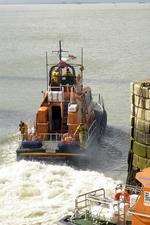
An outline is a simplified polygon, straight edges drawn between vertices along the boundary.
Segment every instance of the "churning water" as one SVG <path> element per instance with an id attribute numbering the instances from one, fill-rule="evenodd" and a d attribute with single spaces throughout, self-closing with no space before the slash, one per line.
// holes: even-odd
<path id="1" fill-rule="evenodd" d="M 130 111 L 129 90 L 129 86 L 130 82 L 138 79 L 148 79 L 150 71 L 150 5 L 138 4 L 110 4 L 104 5 L 100 4 L 54 5 L 0 5 L 0 47 L 0 225 L 47 225 L 45 224 L 54 225 L 58 219 L 67 213 L 73 210 L 75 197 L 79 194 L 96 188 L 103 187 L 107 188 L 107 193 L 111 194 L 112 188 L 121 180 L 125 180 L 126 174 L 126 159 L 129 146 Z M 70 53 L 79 56 L 80 54 L 80 47 L 84 47 L 85 82 L 92 87 L 94 100 L 99 92 L 103 95 L 108 116 L 108 126 L 105 136 L 103 137 L 99 146 L 92 146 L 95 153 L 91 158 L 91 161 L 86 169 L 76 168 L 65 165 L 59 165 L 47 164 L 36 162 L 16 161 L 15 151 L 18 145 L 17 134 L 17 127 L 20 120 L 31 121 L 39 105 L 41 98 L 41 91 L 45 89 L 46 85 L 45 64 L 45 51 L 51 52 L 57 48 L 57 43 L 60 38 L 63 42 L 64 49 L 70 49 Z M 50 56 L 49 60 L 50 64 L 54 58 Z"/>

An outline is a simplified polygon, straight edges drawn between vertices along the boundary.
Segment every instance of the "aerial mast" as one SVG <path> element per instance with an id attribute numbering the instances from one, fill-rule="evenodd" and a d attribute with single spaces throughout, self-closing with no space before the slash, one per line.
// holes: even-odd
<path id="1" fill-rule="evenodd" d="M 83 81 L 83 72 L 84 68 L 83 63 L 83 48 L 81 48 L 81 76 Z"/>
<path id="2" fill-rule="evenodd" d="M 59 41 L 59 60 L 61 60 L 62 56 L 62 50 L 61 41 Z"/>
<path id="3" fill-rule="evenodd" d="M 48 90 L 48 80 L 49 76 L 48 69 L 48 59 L 47 50 L 46 52 L 46 73 L 47 87 L 47 92 Z"/>
<path id="4" fill-rule="evenodd" d="M 67 51 L 62 49 L 62 42 L 63 41 L 59 40 L 59 50 L 55 51 L 53 51 L 51 52 L 58 53 L 59 60 L 61 61 L 62 59 L 62 53 L 65 52 L 69 52 Z"/>

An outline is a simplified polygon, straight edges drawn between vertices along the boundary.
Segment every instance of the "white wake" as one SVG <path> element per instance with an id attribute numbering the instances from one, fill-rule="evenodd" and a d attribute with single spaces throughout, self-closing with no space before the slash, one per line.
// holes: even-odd
<path id="1" fill-rule="evenodd" d="M 100 173 L 92 171 L 79 171 L 67 166 L 49 165 L 44 164 L 37 162 L 33 162 L 22 161 L 18 162 L 15 162 L 0 168 L 0 225 L 28 225 L 26 224 L 34 225 L 55 225 L 58 219 L 72 211 L 74 207 L 74 201 L 77 195 L 97 188 L 102 187 L 106 188 L 107 192 L 110 193 L 114 187 L 118 182 L 116 182 Z"/>

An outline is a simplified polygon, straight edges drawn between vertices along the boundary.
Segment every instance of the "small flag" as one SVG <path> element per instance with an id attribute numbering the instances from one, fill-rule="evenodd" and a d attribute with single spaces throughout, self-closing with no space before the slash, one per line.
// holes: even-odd
<path id="1" fill-rule="evenodd" d="M 65 68 L 67 66 L 66 61 L 65 63 L 62 59 L 58 64 L 58 68 Z"/>
<path id="2" fill-rule="evenodd" d="M 73 55 L 69 54 L 68 57 L 71 59 L 76 59 L 77 57 Z"/>

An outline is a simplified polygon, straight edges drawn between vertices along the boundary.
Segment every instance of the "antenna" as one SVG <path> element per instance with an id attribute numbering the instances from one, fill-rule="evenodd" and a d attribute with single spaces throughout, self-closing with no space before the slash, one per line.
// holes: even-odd
<path id="1" fill-rule="evenodd" d="M 54 52 L 58 53 L 59 59 L 60 61 L 62 58 L 62 53 L 65 52 L 69 52 L 65 50 L 62 50 L 62 41 L 60 39 L 59 44 L 59 50 L 55 51 L 51 51 Z"/>
<path id="2" fill-rule="evenodd" d="M 81 48 L 81 64 L 83 67 L 83 48 Z"/>
<path id="3" fill-rule="evenodd" d="M 61 41 L 59 41 L 59 57 L 60 61 L 62 57 L 62 48 Z"/>
<path id="4" fill-rule="evenodd" d="M 84 70 L 83 63 L 83 48 L 81 48 L 81 75 L 83 80 L 83 68 Z"/>
<path id="5" fill-rule="evenodd" d="M 46 52 L 46 73 L 47 87 L 47 92 L 48 90 L 48 76 L 49 78 L 48 69 L 48 61 L 47 50 Z"/>

